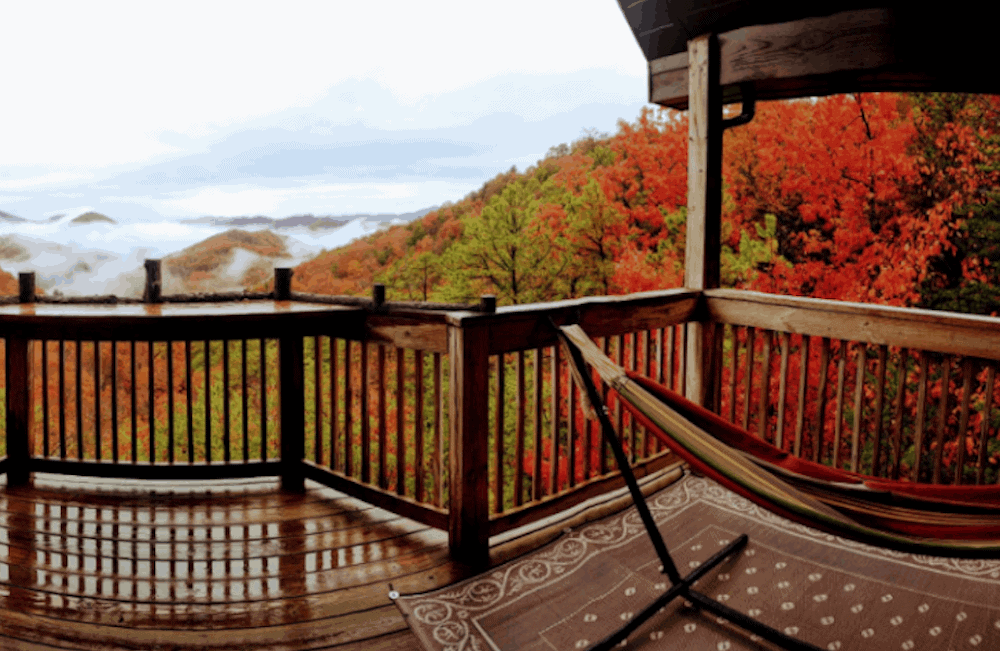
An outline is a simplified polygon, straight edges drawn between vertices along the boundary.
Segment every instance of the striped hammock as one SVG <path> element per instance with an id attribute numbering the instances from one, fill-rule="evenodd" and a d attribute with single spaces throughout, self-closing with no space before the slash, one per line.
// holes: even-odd
<path id="1" fill-rule="evenodd" d="M 995 487 L 930 486 L 871 478 L 799 459 L 759 439 L 647 378 L 628 372 L 607 358 L 579 326 L 560 326 L 562 344 L 575 348 L 619 398 L 634 418 L 697 471 L 767 509 L 789 519 L 840 536 L 878 546 L 913 553 L 953 557 L 1000 558 L 1000 491 Z M 571 366 L 578 383 L 583 383 L 578 370 Z"/>

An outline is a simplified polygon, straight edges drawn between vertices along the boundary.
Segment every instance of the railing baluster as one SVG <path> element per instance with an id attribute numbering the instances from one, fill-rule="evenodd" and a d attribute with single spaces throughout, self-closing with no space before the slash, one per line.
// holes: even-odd
<path id="1" fill-rule="evenodd" d="M 542 367 L 542 356 L 540 347 L 533 350 L 533 435 L 534 463 L 532 483 L 532 499 L 538 501 L 541 497 L 542 486 L 541 481 L 542 449 L 541 414 L 542 410 L 541 399 Z"/>
<path id="2" fill-rule="evenodd" d="M 43 440 L 44 457 L 50 457 L 50 446 L 49 442 L 50 432 L 49 386 L 48 370 L 49 366 L 49 340 L 42 340 L 42 386 Z"/>
<path id="3" fill-rule="evenodd" d="M 95 340 L 93 343 L 93 363 L 94 393 L 95 397 L 94 404 L 96 445 L 95 446 L 95 457 L 96 461 L 102 461 L 102 412 L 101 408 L 102 396 L 100 356 L 100 341 Z"/>
<path id="4" fill-rule="evenodd" d="M 626 441 L 624 427 L 624 410 L 621 404 L 621 399 L 616 394 L 615 398 L 614 415 L 614 421 L 617 435 L 624 445 Z M 620 334 L 615 337 L 615 362 L 619 367 L 624 367 L 624 335 Z M 630 454 L 635 450 L 629 449 Z"/>
<path id="5" fill-rule="evenodd" d="M 205 444 L 205 460 L 206 464 L 211 464 L 212 460 L 211 403 L 212 384 L 211 379 L 211 354 L 210 341 L 206 339 L 203 343 L 203 358 L 205 382 L 204 400 L 205 404 L 204 432 Z"/>
<path id="6" fill-rule="evenodd" d="M 638 450 L 638 443 L 635 419 L 628 412 L 629 430 L 629 447 L 630 461 L 633 465 L 639 457 Z M 632 333 L 628 336 L 628 340 L 631 344 L 631 348 L 629 356 L 629 370 L 634 372 L 637 371 L 638 359 L 638 333 Z"/>
<path id="7" fill-rule="evenodd" d="M 332 470 L 337 470 L 338 455 L 337 451 L 338 431 L 338 351 L 339 345 L 336 337 L 330 336 L 330 351 L 329 355 L 330 363 L 330 402 L 331 404 L 330 419 L 329 465 Z"/>
<path id="8" fill-rule="evenodd" d="M 779 448 L 784 449 L 784 428 L 785 412 L 787 397 L 787 388 L 789 357 L 789 334 L 785 332 L 779 332 L 780 359 L 779 380 L 779 393 L 777 403 L 777 418 L 775 438 L 775 445 Z"/>
<path id="9" fill-rule="evenodd" d="M 665 332 L 664 328 L 658 328 L 656 338 L 656 354 L 655 365 L 656 369 L 655 374 L 655 381 L 660 384 L 664 383 L 663 363 L 664 359 Z"/>
<path id="10" fill-rule="evenodd" d="M 982 410 L 980 438 L 976 468 L 976 485 L 981 485 L 984 480 L 984 463 L 987 453 L 987 444 L 991 422 L 994 393 L 995 362 L 990 361 L 987 366 L 984 399 Z"/>
<path id="11" fill-rule="evenodd" d="M 516 376 L 515 383 L 516 396 L 515 400 L 516 406 L 516 419 L 515 426 L 516 430 L 515 477 L 515 507 L 523 504 L 523 486 L 524 482 L 523 467 L 525 428 L 525 403 L 524 350 L 516 352 L 515 367 Z M 534 452 L 537 457 L 539 453 L 537 448 Z"/>
<path id="12" fill-rule="evenodd" d="M 396 492 L 400 495 L 405 495 L 405 477 L 404 473 L 406 453 L 404 431 L 405 426 L 404 411 L 404 403 L 405 363 L 404 348 L 395 347 L 396 375 L 396 456 Z"/>
<path id="13" fill-rule="evenodd" d="M 503 489 L 503 454 L 502 450 L 504 427 L 504 356 L 502 352 L 496 356 L 496 366 L 494 376 L 494 396 L 493 463 L 492 473 L 493 477 L 493 513 L 500 513 L 504 510 L 502 497 Z"/>
<path id="14" fill-rule="evenodd" d="M 173 344 L 173 340 L 168 339 L 165 343 L 166 348 L 167 368 L 167 388 L 168 400 L 167 407 L 168 411 L 167 418 L 168 429 L 167 436 L 168 461 L 171 465 L 175 463 L 175 443 L 174 420 L 174 406 L 175 390 L 173 361 L 174 355 Z"/>
<path id="15" fill-rule="evenodd" d="M 360 348 L 360 403 L 361 469 L 361 482 L 370 483 L 370 472 L 371 468 L 370 457 L 370 422 L 369 417 L 368 354 L 369 343 L 365 341 L 359 342 Z"/>
<path id="16" fill-rule="evenodd" d="M 314 391 L 314 417 L 313 421 L 314 429 L 314 460 L 317 464 L 321 463 L 323 457 L 322 450 L 322 428 L 321 387 L 321 373 L 320 362 L 321 356 L 320 349 L 321 347 L 320 336 L 316 334 L 313 338 Z"/>
<path id="17" fill-rule="evenodd" d="M 352 477 L 354 465 L 352 445 L 353 441 L 352 412 L 353 393 L 351 388 L 352 364 L 351 353 L 352 341 L 348 339 L 344 341 L 344 455 L 344 471 L 347 476 Z"/>
<path id="18" fill-rule="evenodd" d="M 798 391 L 798 403 L 797 408 L 795 438 L 793 448 L 793 455 L 798 458 L 802 458 L 802 448 L 803 434 L 805 427 L 805 418 L 810 359 L 810 345 L 812 337 L 807 339 L 806 335 L 801 335 L 799 348 L 800 368 Z"/>
<path id="19" fill-rule="evenodd" d="M 576 431 L 576 418 L 577 412 L 576 387 L 569 373 L 568 363 L 566 370 L 566 383 L 568 398 L 568 404 L 567 408 L 568 418 L 568 452 L 568 487 L 574 487 L 576 483 L 576 471 L 577 465 L 576 444 L 579 435 Z"/>
<path id="20" fill-rule="evenodd" d="M 230 412 L 231 408 L 230 399 L 230 361 L 229 357 L 231 340 L 227 339 L 222 339 L 223 355 L 223 369 L 222 367 L 223 381 L 222 395 L 223 403 L 223 425 L 222 429 L 223 441 L 223 461 L 228 465 L 231 461 L 231 416 Z"/>
<path id="21" fill-rule="evenodd" d="M 115 340 L 111 340 L 111 399 L 112 421 L 112 461 L 117 464 L 119 460 L 119 445 L 118 434 L 119 424 L 118 401 L 118 352 L 119 342 Z"/>
<path id="22" fill-rule="evenodd" d="M 905 398 L 907 377 L 908 353 L 907 348 L 901 348 L 899 354 L 899 366 L 897 376 L 897 391 L 895 405 L 896 418 L 894 422 L 893 443 L 892 442 L 893 456 L 891 478 L 895 480 L 899 479 L 902 454 L 902 436 L 904 427 L 905 411 Z"/>
<path id="23" fill-rule="evenodd" d="M 551 450 L 550 459 L 549 495 L 557 493 L 560 489 L 558 476 L 559 472 L 560 440 L 559 433 L 560 418 L 559 399 L 560 384 L 559 379 L 559 346 L 554 346 L 551 350 L 550 360 L 551 386 L 550 406 L 551 410 L 550 421 Z"/>
<path id="24" fill-rule="evenodd" d="M 731 326 L 732 336 L 732 351 L 730 368 L 729 389 L 728 421 L 735 423 L 736 415 L 736 406 L 737 392 L 736 394 L 739 354 L 739 329 L 737 325 Z"/>
<path id="25" fill-rule="evenodd" d="M 918 383 L 917 411 L 914 438 L 914 464 L 911 470 L 911 481 L 919 481 L 921 465 L 922 448 L 925 424 L 927 388 L 929 360 L 926 351 L 920 351 L 920 373 Z"/>
<path id="26" fill-rule="evenodd" d="M 261 420 L 259 428 L 261 440 L 261 460 L 265 463 L 268 459 L 268 419 L 269 419 L 267 406 L 268 394 L 268 378 L 267 371 L 268 365 L 266 351 L 266 339 L 262 336 L 259 341 L 259 356 L 260 390 L 259 394 L 260 402 L 260 407 L 259 411 Z"/>
<path id="27" fill-rule="evenodd" d="M 758 439 L 767 440 L 767 431 L 769 423 L 770 401 L 771 360 L 773 331 L 763 330 L 763 349 L 761 365 L 761 387 L 759 396 L 757 430 Z"/>
<path id="28" fill-rule="evenodd" d="M 597 423 L 592 423 L 594 428 L 600 441 L 600 463 L 599 467 L 601 475 L 607 474 L 608 469 L 609 443 L 597 427 Z M 610 351 L 611 337 L 603 337 L 601 340 L 601 347 L 605 356 L 610 357 Z M 603 381 L 601 384 L 601 398 L 604 405 L 608 405 L 608 387 Z M 595 410 L 602 407 L 594 405 Z M 674 348 L 671 348 L 672 353 Z"/>
<path id="29" fill-rule="evenodd" d="M 943 449 L 948 420 L 948 414 L 950 390 L 950 379 L 952 360 L 952 355 L 944 355 L 942 362 L 941 391 L 938 419 L 938 424 L 932 483 L 937 484 L 941 483 L 941 475 L 943 456 Z"/>
<path id="30" fill-rule="evenodd" d="M 675 326 L 667 326 L 666 358 L 667 380 L 666 384 L 671 390 L 675 390 L 675 371 L 674 367 L 675 355 Z M 605 354 L 608 352 L 605 349 Z"/>
<path id="31" fill-rule="evenodd" d="M 56 403 L 56 408 L 59 409 L 59 458 L 66 461 L 66 342 L 61 339 L 57 342 L 59 347 L 59 399 Z"/>
<path id="32" fill-rule="evenodd" d="M 836 398 L 835 417 L 834 425 L 835 429 L 834 434 L 834 441 L 832 455 L 832 463 L 835 468 L 840 468 L 840 462 L 842 435 L 845 380 L 847 349 L 848 344 L 845 340 L 840 340 L 839 345 L 837 368 L 838 368 L 838 378 Z"/>
<path id="33" fill-rule="evenodd" d="M 821 341 L 818 389 L 817 393 L 818 403 L 816 421 L 816 430 L 813 443 L 813 461 L 819 463 L 821 459 L 826 420 L 827 390 L 830 355 L 830 339 L 824 336 Z"/>
<path id="34" fill-rule="evenodd" d="M 644 375 L 647 377 L 652 377 L 652 363 L 651 344 L 652 338 L 649 330 L 643 330 L 644 364 Z M 653 451 L 653 441 L 654 439 L 646 429 L 640 425 L 640 432 L 642 435 L 643 441 L 644 457 L 650 456 Z M 569 390 L 569 395 L 572 396 L 572 383 L 569 378 L 567 386 Z M 572 446 L 572 438 L 570 438 L 569 446 Z"/>
<path id="35" fill-rule="evenodd" d="M 82 399 L 82 347 L 81 342 L 78 338 L 75 342 L 75 358 L 74 362 L 75 370 L 75 382 L 74 397 L 76 416 L 77 456 L 79 461 L 83 461 L 84 455 L 83 424 Z"/>
<path id="36" fill-rule="evenodd" d="M 385 358 L 385 346 L 377 343 L 377 383 L 378 405 L 378 431 L 379 463 L 378 484 L 383 490 L 387 488 L 387 471 L 386 466 L 387 462 L 386 407 Z"/>
<path id="37" fill-rule="evenodd" d="M 863 420 L 863 407 L 862 402 L 865 373 L 867 362 L 867 350 L 865 344 L 859 343 L 857 348 L 856 374 L 854 404 L 854 413 L 852 437 L 850 467 L 852 472 L 858 472 L 861 441 L 861 424 Z"/>
<path id="38" fill-rule="evenodd" d="M 148 401 L 147 426 L 149 441 L 149 450 L 148 459 L 151 464 L 155 463 L 156 457 L 155 437 L 156 433 L 155 428 L 155 370 L 154 341 L 147 342 L 148 362 Z"/>
<path id="39" fill-rule="evenodd" d="M 679 393 L 686 396 L 687 381 L 688 351 L 687 353 L 688 331 L 687 325 L 679 325 L 674 328 L 679 328 L 680 333 L 680 347 L 679 356 L 680 362 L 679 366 L 680 382 L 681 387 Z"/>
<path id="40" fill-rule="evenodd" d="M 971 385 L 974 372 L 974 366 L 972 357 L 965 356 L 962 364 L 963 382 L 960 418 L 958 430 L 956 457 L 956 467 L 954 483 L 958 485 L 963 483 L 966 452 L 966 443 L 970 404 L 972 389 Z"/>
<path id="41" fill-rule="evenodd" d="M 416 489 L 415 498 L 419 501 L 425 501 L 424 470 L 424 385 L 424 353 L 420 350 L 415 350 L 415 390 L 416 394 L 415 425 L 414 431 L 415 453 Z"/>
<path id="42" fill-rule="evenodd" d="M 742 429 L 749 431 L 750 425 L 750 407 L 752 399 L 752 384 L 755 349 L 755 341 L 756 329 L 752 326 L 747 328 L 747 336 L 746 357 L 744 377 L 744 397 L 742 419 Z"/>
<path id="43" fill-rule="evenodd" d="M 131 391 L 130 389 L 131 409 L 130 417 L 131 419 L 131 463 L 137 463 L 137 448 L 138 444 L 136 407 L 138 390 L 137 381 L 138 374 L 137 367 L 137 360 L 135 350 L 135 340 L 130 341 Z"/>
<path id="44" fill-rule="evenodd" d="M 243 445 L 243 458 L 245 463 L 249 462 L 249 435 L 248 426 L 249 422 L 248 415 L 248 382 L 247 359 L 247 352 L 248 340 L 244 339 L 240 339 L 241 355 L 242 401 L 242 423 Z"/>
<path id="45" fill-rule="evenodd" d="M 65 341 L 60 339 L 58 342 L 59 350 L 59 397 L 57 407 L 59 411 L 60 449 L 60 460 L 66 460 L 67 456 L 66 427 L 65 410 L 66 412 L 65 384 L 65 360 L 66 356 Z"/>
<path id="46" fill-rule="evenodd" d="M 184 344 L 185 368 L 185 402 L 187 422 L 187 431 L 188 463 L 194 463 L 193 409 L 193 380 L 191 367 L 192 347 L 192 342 L 185 339 Z M 261 366 L 262 370 L 264 366 L 262 362 Z M 263 346 L 263 338 L 261 341 Z"/>
<path id="47" fill-rule="evenodd" d="M 878 350 L 876 384 L 874 427 L 874 434 L 872 465 L 871 471 L 873 476 L 881 476 L 881 460 L 883 425 L 885 379 L 888 350 L 887 346 L 881 345 Z"/>
<path id="48" fill-rule="evenodd" d="M 443 469 L 443 440 L 442 436 L 443 408 L 442 373 L 441 354 L 436 352 L 433 355 L 433 371 L 434 379 L 433 398 L 435 407 L 434 422 L 434 455 L 433 464 L 434 472 L 435 504 L 440 507 L 443 503 L 443 492 L 442 488 L 444 476 Z M 520 456 L 516 462 L 520 464 Z"/>

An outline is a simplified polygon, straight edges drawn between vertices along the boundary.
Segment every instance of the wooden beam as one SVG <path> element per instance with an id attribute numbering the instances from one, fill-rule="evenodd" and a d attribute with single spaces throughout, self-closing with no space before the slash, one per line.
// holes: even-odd
<path id="1" fill-rule="evenodd" d="M 940 14 L 928 13 L 924 17 L 913 12 L 901 18 L 890 9 L 876 8 L 836 13 L 830 16 L 745 27 L 719 34 L 721 91 L 724 104 L 742 101 L 740 84 L 752 83 L 758 100 L 770 100 L 864 91 L 947 90 L 970 92 L 996 92 L 996 80 L 963 62 L 976 59 L 961 47 L 952 54 L 947 47 L 927 48 L 928 36 L 949 33 L 940 24 Z M 678 109 L 689 107 L 689 53 L 682 52 L 649 61 L 650 102 Z M 980 52 L 984 46 L 976 36 L 969 36 L 970 48 Z"/>
<path id="2" fill-rule="evenodd" d="M 489 434 L 488 411 L 489 351 L 489 328 L 476 324 L 449 328 L 450 370 L 450 461 L 449 544 L 452 555 L 456 560 L 475 568 L 485 568 L 489 561 L 488 457 L 486 443 Z"/>
<path id="3" fill-rule="evenodd" d="M 716 35 L 706 34 L 688 42 L 690 100 L 689 104 L 688 185 L 685 266 L 685 289 L 704 290 L 718 287 L 720 278 L 721 193 L 722 185 L 722 106 L 719 82 L 719 51 Z M 710 381 L 714 347 L 712 334 L 700 323 L 689 323 L 687 336 L 686 397 L 699 404 L 707 406 L 713 393 Z"/>

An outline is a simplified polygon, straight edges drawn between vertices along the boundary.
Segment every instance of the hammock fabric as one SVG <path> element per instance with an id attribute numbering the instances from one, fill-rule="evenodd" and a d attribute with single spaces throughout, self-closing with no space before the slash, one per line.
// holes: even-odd
<path id="1" fill-rule="evenodd" d="M 899 533 L 932 538 L 949 539 L 1000 540 L 1000 491 L 994 486 L 946 486 L 877 479 L 801 459 L 758 438 L 676 393 L 634 372 L 626 371 L 627 376 L 664 404 L 677 411 L 693 424 L 729 447 L 738 450 L 754 462 L 788 481 L 804 492 L 868 525 Z M 623 400 L 624 407 L 668 445 L 669 434 L 653 425 L 630 403 Z"/>
<path id="2" fill-rule="evenodd" d="M 952 557 L 1000 558 L 1000 501 L 990 488 L 972 487 L 921 487 L 900 482 L 876 480 L 795 458 L 648 380 L 628 373 L 608 359 L 579 326 L 562 326 L 566 341 L 577 349 L 605 383 L 619 395 L 628 412 L 696 470 L 772 512 L 814 528 L 873 545 L 907 552 Z"/>

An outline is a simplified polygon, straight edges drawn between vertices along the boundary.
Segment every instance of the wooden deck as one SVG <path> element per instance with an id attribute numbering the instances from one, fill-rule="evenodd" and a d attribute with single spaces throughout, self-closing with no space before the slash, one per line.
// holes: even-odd
<path id="1" fill-rule="evenodd" d="M 82 479 L 39 474 L 31 486 L 0 488 L 0 648 L 23 649 L 418 649 L 419 645 L 388 596 L 390 583 L 402 593 L 430 590 L 466 577 L 466 570 L 449 560 L 446 534 L 308 481 L 304 495 L 281 491 L 278 480 L 260 479 L 189 483 Z"/>

